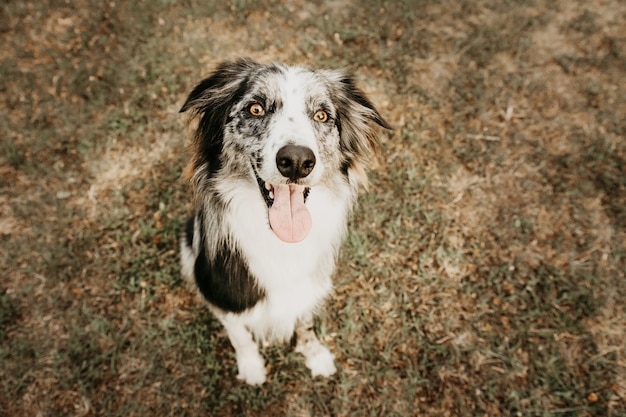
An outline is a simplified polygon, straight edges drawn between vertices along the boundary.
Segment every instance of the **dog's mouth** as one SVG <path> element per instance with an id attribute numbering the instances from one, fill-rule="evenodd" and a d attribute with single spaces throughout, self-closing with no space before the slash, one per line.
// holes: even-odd
<path id="1" fill-rule="evenodd" d="M 311 229 L 312 223 L 311 216 L 305 204 L 311 188 L 292 183 L 290 184 L 272 184 L 264 180 L 257 176 L 257 180 L 259 188 L 268 208 L 268 215 L 270 227 L 278 238 L 289 243 L 294 243 L 299 242 L 306 238 Z"/>

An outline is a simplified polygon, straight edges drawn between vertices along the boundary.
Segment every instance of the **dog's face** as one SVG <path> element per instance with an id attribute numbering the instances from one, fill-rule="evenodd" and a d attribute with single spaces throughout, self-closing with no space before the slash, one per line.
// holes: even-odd
<path id="1" fill-rule="evenodd" d="M 362 181 L 363 166 L 376 146 L 376 135 L 369 121 L 390 128 L 383 118 L 350 78 L 334 71 L 313 71 L 303 68 L 278 65 L 264 65 L 245 60 L 222 64 L 211 76 L 200 83 L 191 93 L 181 111 L 191 110 L 200 117 L 195 139 L 196 148 L 191 167 L 197 183 L 210 178 L 235 175 L 257 183 L 260 195 L 267 205 L 270 225 L 278 237 L 289 242 L 297 242 L 305 238 L 311 226 L 311 220 L 306 207 L 306 199 L 316 186 L 323 184 L 331 188 L 338 178 L 343 178 L 352 184 Z"/>

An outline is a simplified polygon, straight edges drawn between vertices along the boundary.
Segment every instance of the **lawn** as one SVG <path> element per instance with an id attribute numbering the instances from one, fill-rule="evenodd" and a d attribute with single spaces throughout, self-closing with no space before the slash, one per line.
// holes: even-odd
<path id="1" fill-rule="evenodd" d="M 8 1 L 0 5 L 0 416 L 626 416 L 626 2 L 616 0 L 325 1 L 277 0 L 97 2 L 93 0 Z M 222 328 L 180 277 L 177 252 L 180 228 L 191 210 L 190 188 L 181 177 L 188 158 L 189 136 L 179 109 L 191 88 L 221 61 L 242 56 L 321 68 L 347 68 L 395 130 L 381 132 L 382 149 L 352 219 L 334 278 L 335 289 L 316 321 L 317 332 L 337 358 L 338 373 L 330 379 L 311 378 L 300 356 L 289 346 L 263 347 L 269 370 L 268 383 L 254 388 L 237 381 L 234 353 Z"/>

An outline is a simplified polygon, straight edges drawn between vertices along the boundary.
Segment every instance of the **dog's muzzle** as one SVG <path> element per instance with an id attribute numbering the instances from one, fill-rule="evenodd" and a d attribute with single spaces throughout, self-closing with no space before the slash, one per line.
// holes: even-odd
<path id="1" fill-rule="evenodd" d="M 268 215 L 270 226 L 277 237 L 285 242 L 294 243 L 302 241 L 309 233 L 312 226 L 312 220 L 305 203 L 311 189 L 295 182 L 309 175 L 315 167 L 316 160 L 313 151 L 306 147 L 294 145 L 286 145 L 277 152 L 276 159 L 276 164 L 281 175 L 287 179 L 287 184 L 272 184 L 262 179 L 257 174 L 257 182 L 268 208 Z"/>

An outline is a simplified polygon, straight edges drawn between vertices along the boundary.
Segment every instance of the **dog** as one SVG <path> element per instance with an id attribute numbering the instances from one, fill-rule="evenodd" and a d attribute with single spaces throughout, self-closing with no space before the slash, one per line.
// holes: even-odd
<path id="1" fill-rule="evenodd" d="M 334 355 L 319 341 L 314 331 L 313 314 L 331 290 L 335 261 L 359 187 L 367 184 L 366 168 L 379 147 L 377 126 L 391 128 L 350 76 L 338 71 L 310 69 L 279 64 L 261 64 L 245 58 L 221 64 L 192 90 L 179 112 L 191 112 L 190 123 L 196 122 L 188 177 L 194 188 L 195 213 L 187 222 L 181 240 L 182 273 L 199 291 L 225 329 L 236 354 L 238 378 L 254 386 L 266 381 L 266 368 L 258 344 L 296 339 L 296 351 L 301 352 L 313 376 L 329 376 L 335 373 Z"/>

